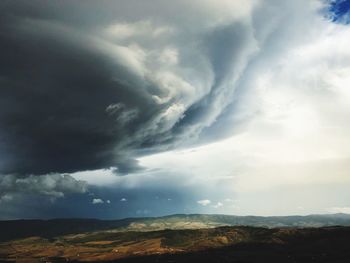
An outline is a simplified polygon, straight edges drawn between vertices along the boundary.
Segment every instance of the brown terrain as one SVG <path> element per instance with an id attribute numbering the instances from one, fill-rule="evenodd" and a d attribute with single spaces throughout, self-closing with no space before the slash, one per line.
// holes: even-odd
<path id="1" fill-rule="evenodd" d="M 120 262 L 263 262 L 349 262 L 350 256 L 350 227 L 300 228 L 275 228 L 271 229 L 251 227 L 217 227 L 219 228 L 188 230 L 168 230 L 143 232 L 127 231 L 103 231 L 63 236 L 52 238 L 32 237 L 2 242 L 0 246 L 0 261 L 6 262 Z"/>
<path id="2" fill-rule="evenodd" d="M 239 262 L 281 262 L 285 263 L 308 262 L 341 263 L 350 262 L 350 216 L 343 214 L 323 215 L 280 217 L 243 217 L 220 215 L 177 215 L 155 218 L 134 218 L 108 221 L 91 219 L 24 220 L 0 221 L 0 262 L 127 262 L 131 263 L 154 262 L 208 262 L 212 263 Z"/>

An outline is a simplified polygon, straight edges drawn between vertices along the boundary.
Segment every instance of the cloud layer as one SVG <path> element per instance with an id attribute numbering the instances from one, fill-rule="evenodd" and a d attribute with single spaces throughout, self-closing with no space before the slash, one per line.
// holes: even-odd
<path id="1" fill-rule="evenodd" d="M 19 177 L 12 175 L 4 175 L 0 177 L 0 201 L 10 201 L 15 198 L 25 195 L 37 194 L 54 199 L 64 197 L 65 194 L 79 193 L 79 194 L 87 192 L 87 184 L 86 182 L 74 179 L 71 175 L 52 174 L 36 176 Z"/>
<path id="2" fill-rule="evenodd" d="M 71 172 L 116 167 L 121 174 L 140 169 L 132 156 L 144 151 L 158 151 L 178 144 L 185 145 L 187 141 L 198 137 L 203 128 L 210 126 L 232 100 L 235 86 L 251 55 L 257 48 L 252 34 L 250 17 L 255 4 L 249 1 L 242 6 L 225 0 L 218 7 L 212 1 L 187 3 L 183 1 L 169 4 L 162 1 L 151 1 L 139 16 L 135 17 L 134 2 L 116 1 L 104 1 L 103 5 L 88 1 L 83 3 L 62 5 L 58 2 L 43 4 L 39 1 L 2 2 L 1 45 L 2 55 L 1 59 L 0 140 L 3 158 L 0 163 L 0 173 L 39 174 L 58 172 Z M 188 6 L 201 8 L 195 16 L 186 13 L 178 17 L 168 16 L 169 13 L 181 13 Z M 102 20 L 95 12 L 103 14 Z M 70 15 L 74 10 L 74 20 Z"/>
<path id="3" fill-rule="evenodd" d="M 15 196 L 36 195 L 57 199 L 72 193 L 87 193 L 86 179 L 92 189 L 91 195 L 75 201 L 86 204 L 81 213 L 92 213 L 106 208 L 110 217 L 114 210 L 129 215 L 158 214 L 167 211 L 183 212 L 272 213 L 297 211 L 308 194 L 297 199 L 285 198 L 292 208 L 285 211 L 286 204 L 275 203 L 282 190 L 292 193 L 300 186 L 321 197 L 327 183 L 343 190 L 340 184 L 348 184 L 350 116 L 349 70 L 350 66 L 348 14 L 340 11 L 344 2 L 310 1 L 251 0 L 247 1 L 217 0 L 170 1 L 152 0 L 147 2 L 118 0 L 84 1 L 66 3 L 16 0 L 0 2 L 0 205 L 10 202 Z M 346 207 L 350 204 L 335 198 L 324 208 L 315 200 L 303 206 L 308 211 Z M 255 204 L 256 200 L 274 203 L 271 207 Z M 156 201 L 163 211 L 153 211 Z"/>

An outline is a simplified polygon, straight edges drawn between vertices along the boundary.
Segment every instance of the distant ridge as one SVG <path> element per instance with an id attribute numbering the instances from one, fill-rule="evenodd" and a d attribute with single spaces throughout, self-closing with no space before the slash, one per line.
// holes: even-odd
<path id="1" fill-rule="evenodd" d="M 189 229 L 210 228 L 222 226 L 249 226 L 273 228 L 276 227 L 314 227 L 337 226 L 350 226 L 350 215 L 339 213 L 337 214 L 311 215 L 301 216 L 247 216 L 224 215 L 218 214 L 177 214 L 158 217 L 136 218 L 129 218 L 117 220 L 81 219 L 77 218 L 69 219 L 31 220 L 14 220 L 0 221 L 0 241 L 5 241 L 13 239 L 37 236 L 48 238 L 52 238 L 58 236 L 85 232 L 110 230 L 113 231 L 152 231 L 168 229 Z"/>

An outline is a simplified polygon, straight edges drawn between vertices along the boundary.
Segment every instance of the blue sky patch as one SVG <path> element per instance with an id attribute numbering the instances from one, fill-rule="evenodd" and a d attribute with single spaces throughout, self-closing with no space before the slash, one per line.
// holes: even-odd
<path id="1" fill-rule="evenodd" d="M 331 14 L 331 20 L 334 22 L 349 24 L 350 22 L 350 0 L 333 0 L 335 1 L 331 1 L 329 10 Z"/>

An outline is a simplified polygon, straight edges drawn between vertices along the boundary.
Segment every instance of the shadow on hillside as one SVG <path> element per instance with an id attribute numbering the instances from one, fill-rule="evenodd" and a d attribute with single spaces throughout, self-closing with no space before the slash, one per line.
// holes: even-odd
<path id="1" fill-rule="evenodd" d="M 0 221 L 0 242 L 4 242 L 9 241 L 13 239 L 17 239 L 30 237 L 35 236 L 50 239 L 59 236 L 71 234 L 77 234 L 86 232 L 107 230 L 120 227 L 127 227 L 131 222 L 139 219 L 129 219 L 105 221 L 101 220 L 93 219 L 54 219 L 52 220 L 22 220 L 4 221 Z"/>
<path id="2" fill-rule="evenodd" d="M 172 254 L 156 255 L 140 257 L 127 258 L 115 261 L 113 262 L 128 263 L 168 262 L 177 263 L 191 263 L 195 262 L 210 263 L 252 263 L 261 262 L 266 263 L 270 262 L 287 263 L 308 263 L 312 262 L 325 263 L 346 263 L 350 262 L 350 228 L 334 228 L 330 231 L 310 235 L 294 237 L 285 244 L 259 243 L 251 243 L 239 244 L 231 246 L 218 248 L 214 248 L 201 251 L 177 254 Z"/>

